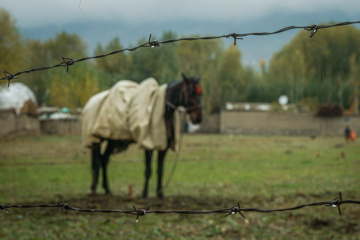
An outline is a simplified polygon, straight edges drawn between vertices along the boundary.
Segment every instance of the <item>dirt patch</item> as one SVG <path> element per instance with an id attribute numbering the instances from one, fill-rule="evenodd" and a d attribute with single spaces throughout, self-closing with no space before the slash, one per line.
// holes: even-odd
<path id="1" fill-rule="evenodd" d="M 312 229 L 318 230 L 324 227 L 328 227 L 332 225 L 332 222 L 330 220 L 326 219 L 315 218 L 311 220 L 309 224 Z"/>

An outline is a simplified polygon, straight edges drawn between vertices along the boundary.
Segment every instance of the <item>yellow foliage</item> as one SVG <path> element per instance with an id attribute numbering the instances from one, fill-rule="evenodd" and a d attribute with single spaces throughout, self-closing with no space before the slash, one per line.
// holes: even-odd
<path id="1" fill-rule="evenodd" d="M 20 34 L 16 28 L 15 21 L 10 15 L 7 11 L 2 8 L 0 8 L 0 50 L 0 69 L 4 71 L 5 70 L 9 72 L 15 73 L 15 72 L 20 70 L 18 66 L 21 66 L 24 62 L 22 55 L 22 42 Z"/>
<path id="2" fill-rule="evenodd" d="M 77 69 L 72 69 L 71 74 L 62 74 L 60 73 L 54 74 L 50 84 L 49 85 L 50 98 L 49 101 L 51 105 L 61 107 L 75 108 L 84 106 L 88 99 L 95 94 L 100 91 L 98 81 L 98 79 L 89 73 L 85 71 L 83 72 L 84 69 L 79 68 Z"/>

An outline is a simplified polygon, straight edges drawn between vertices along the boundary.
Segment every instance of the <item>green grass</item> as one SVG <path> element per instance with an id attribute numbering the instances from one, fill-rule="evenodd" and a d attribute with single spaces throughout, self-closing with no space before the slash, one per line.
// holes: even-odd
<path id="1" fill-rule="evenodd" d="M 307 137 L 269 137 L 226 135 L 186 135 L 182 144 L 182 149 L 176 171 L 165 193 L 166 198 L 162 201 L 155 198 L 156 166 L 154 158 L 149 200 L 145 201 L 140 198 L 144 180 L 143 152 L 134 146 L 125 152 L 112 157 L 109 168 L 110 185 L 113 196 L 103 196 L 101 188 L 99 196 L 88 196 L 91 178 L 90 171 L 90 153 L 81 147 L 81 140 L 79 136 L 54 136 L 42 135 L 14 139 L 0 142 L 0 204 L 29 204 L 65 202 L 80 208 L 113 209 L 132 209 L 132 204 L 142 209 L 151 204 L 151 209 L 211 210 L 231 207 L 239 201 L 242 207 L 249 208 L 253 207 L 265 209 L 290 207 L 311 202 L 331 200 L 341 190 L 344 199 L 360 200 L 360 151 L 358 142 L 346 144 L 342 137 L 331 137 L 311 139 Z M 134 216 L 115 214 L 91 214 L 66 211 L 59 212 L 55 209 L 11 209 L 10 214 L 0 210 L 0 239 L 199 239 L 203 238 L 220 239 L 360 239 L 360 205 L 342 205 L 343 216 L 338 216 L 337 209 L 322 207 L 307 208 L 295 211 L 268 214 L 252 213 L 245 213 L 245 221 L 238 215 L 226 217 L 220 214 L 204 215 L 145 215 L 136 224 Z M 174 153 L 169 152 L 166 162 L 165 176 L 166 180 L 176 157 Z M 128 185 L 134 185 L 135 199 L 128 200 Z"/>

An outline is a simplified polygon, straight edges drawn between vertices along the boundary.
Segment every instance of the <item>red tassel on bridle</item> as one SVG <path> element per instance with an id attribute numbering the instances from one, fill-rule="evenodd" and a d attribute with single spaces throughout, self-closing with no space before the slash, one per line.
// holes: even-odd
<path id="1" fill-rule="evenodd" d="M 199 85 L 196 85 L 195 88 L 196 93 L 199 95 L 201 95 L 202 91 L 201 93 L 201 89 Z"/>

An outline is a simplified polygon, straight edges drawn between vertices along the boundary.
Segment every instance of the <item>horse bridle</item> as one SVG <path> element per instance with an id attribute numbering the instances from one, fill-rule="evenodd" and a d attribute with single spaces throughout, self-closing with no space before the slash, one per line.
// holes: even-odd
<path id="1" fill-rule="evenodd" d="M 186 113 L 191 113 L 193 111 L 200 109 L 202 109 L 202 106 L 200 105 L 195 105 L 193 106 L 187 107 L 183 106 L 185 109 Z M 170 107 L 174 109 L 174 111 L 177 107 L 177 106 L 170 102 L 171 101 L 165 100 L 165 104 Z M 188 100 L 188 95 L 187 91 L 185 91 L 186 86 L 184 86 L 182 90 L 183 93 L 185 97 L 185 102 L 189 101 Z"/>
<path id="2" fill-rule="evenodd" d="M 195 106 L 187 107 L 182 107 L 185 108 L 186 113 L 189 113 L 193 111 L 198 109 L 202 109 L 202 106 L 200 105 L 193 105 Z M 175 110 L 176 108 L 177 110 L 177 106 L 170 102 L 171 101 L 165 100 L 165 104 Z"/>

